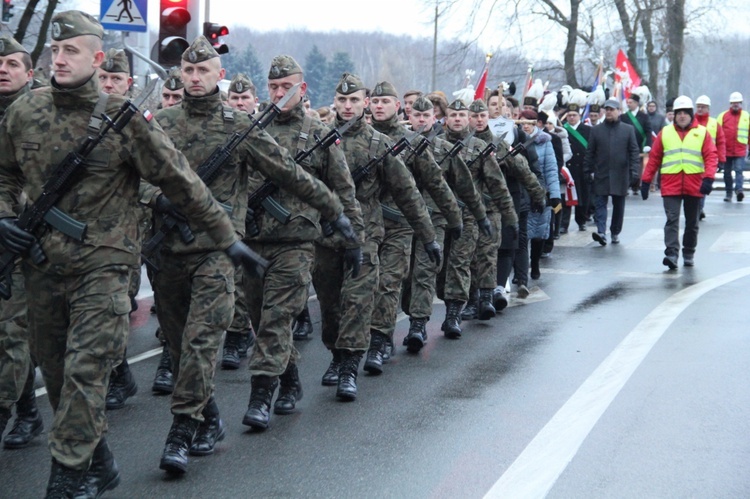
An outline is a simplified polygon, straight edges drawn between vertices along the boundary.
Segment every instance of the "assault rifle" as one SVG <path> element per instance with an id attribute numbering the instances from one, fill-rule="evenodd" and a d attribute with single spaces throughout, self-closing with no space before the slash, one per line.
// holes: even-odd
<path id="1" fill-rule="evenodd" d="M 449 158 L 454 158 L 465 146 L 473 136 L 475 132 L 472 130 L 467 137 L 456 142 L 451 149 L 437 164 L 442 166 L 442 164 L 445 160 Z"/>
<path id="2" fill-rule="evenodd" d="M 21 213 L 16 223 L 19 228 L 37 237 L 45 222 L 79 241 L 83 241 L 87 226 L 71 218 L 55 206 L 62 196 L 70 190 L 83 168 L 88 157 L 101 142 L 111 129 L 120 134 L 155 88 L 158 79 L 152 79 L 135 102 L 125 101 L 112 119 L 104 113 L 99 117 L 92 116 L 92 121 L 102 121 L 95 136 L 92 129 L 82 144 L 73 151 L 68 153 L 62 161 L 56 166 L 43 186 L 41 195 Z M 12 291 L 12 273 L 18 255 L 6 250 L 0 256 L 0 298 L 10 299 Z M 44 263 L 47 258 L 37 240 L 28 251 L 32 261 L 38 265 Z"/>
<path id="3" fill-rule="evenodd" d="M 477 161 L 482 161 L 488 157 L 492 154 L 498 149 L 500 142 L 504 139 L 508 132 L 504 132 L 503 134 L 497 137 L 487 144 L 487 145 L 477 156 L 467 163 L 467 167 L 469 167 Z M 509 153 L 502 158 L 498 160 L 498 164 L 499 163 L 504 160 L 510 155 L 515 156 L 521 151 L 520 147 L 519 150 L 514 152 L 514 148 L 510 148 Z"/>
<path id="4" fill-rule="evenodd" d="M 256 219 L 264 209 L 284 226 L 288 223 L 291 216 L 290 212 L 273 197 L 278 192 L 279 188 L 272 180 L 266 180 L 263 184 L 250 194 L 248 198 L 248 212 L 246 220 L 247 237 L 256 237 L 260 232 Z M 343 134 L 361 118 L 356 115 L 339 128 L 332 129 L 324 138 L 315 137 L 315 145 L 309 149 L 298 153 L 295 157 L 295 162 L 299 164 L 318 149 L 326 149 L 341 140 Z M 325 236 L 327 237 L 333 234 L 333 228 L 326 222 L 322 222 L 322 228 Z"/>
<path id="5" fill-rule="evenodd" d="M 385 160 L 388 155 L 396 156 L 402 152 L 405 148 L 409 147 L 409 141 L 406 137 L 402 137 L 380 156 L 369 160 L 366 164 L 358 167 L 352 172 L 352 176 L 355 186 L 370 174 L 371 170 L 381 162 Z"/>
<path id="6" fill-rule="evenodd" d="M 295 94 L 301 83 L 297 83 L 289 89 L 281 100 L 275 104 L 271 102 L 255 121 L 252 117 L 251 126 L 240 132 L 234 132 L 224 144 L 217 146 L 208 158 L 197 168 L 196 173 L 207 186 L 215 179 L 221 168 L 230 158 L 235 149 L 249 136 L 250 132 L 256 128 L 265 129 L 281 111 L 286 104 Z M 162 223 L 158 231 L 143 245 L 141 253 L 144 262 L 154 270 L 158 270 L 158 266 L 150 259 L 160 246 L 165 238 L 175 227 L 179 227 L 181 239 L 188 245 L 194 240 L 194 236 L 188 227 L 183 227 L 179 219 L 168 214 L 162 214 Z"/>

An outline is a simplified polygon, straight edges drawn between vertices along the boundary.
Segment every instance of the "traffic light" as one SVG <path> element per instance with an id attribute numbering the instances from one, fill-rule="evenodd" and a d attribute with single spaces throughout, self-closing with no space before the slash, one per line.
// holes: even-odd
<path id="1" fill-rule="evenodd" d="M 15 15 L 10 11 L 13 9 L 12 0 L 3 0 L 2 11 L 2 21 L 7 23 L 11 21 L 9 19 Z"/>
<path id="2" fill-rule="evenodd" d="M 191 20 L 191 16 L 188 8 L 188 1 L 197 1 L 195 0 L 160 0 L 159 33 L 158 43 L 155 48 L 157 52 L 155 60 L 160 64 L 167 66 L 172 66 L 179 65 L 182 53 L 190 46 L 187 40 L 187 28 L 188 24 Z"/>
<path id="3" fill-rule="evenodd" d="M 216 23 L 204 22 L 203 25 L 203 34 L 216 50 L 220 54 L 225 54 L 229 52 L 228 46 L 220 42 L 220 37 L 229 35 L 229 29 L 225 26 L 220 25 Z"/>

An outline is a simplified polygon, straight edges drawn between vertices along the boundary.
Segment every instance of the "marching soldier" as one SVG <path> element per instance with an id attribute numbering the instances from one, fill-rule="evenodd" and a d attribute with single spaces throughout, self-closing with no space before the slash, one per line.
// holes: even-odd
<path id="1" fill-rule="evenodd" d="M 227 98 L 227 104 L 231 107 L 245 112 L 250 115 L 254 114 L 256 108 L 258 103 L 258 99 L 256 93 L 256 88 L 251 79 L 243 73 L 239 73 L 232 78 L 229 86 Z"/>
<path id="2" fill-rule="evenodd" d="M 169 78 L 165 81 L 162 88 L 160 108 L 165 109 L 179 104 L 182 100 L 184 93 L 184 86 L 182 80 L 181 72 L 180 68 L 175 68 L 169 72 Z"/>
<path id="3" fill-rule="evenodd" d="M 82 242 L 50 226 L 39 239 L 15 225 L 15 207 L 22 189 L 35 201 L 58 164 L 89 134 L 97 136 L 101 133 L 100 113 L 115 117 L 126 102 L 121 96 L 100 94 L 95 75 L 105 56 L 101 49 L 103 30 L 96 18 L 79 11 L 65 11 L 51 18 L 51 48 L 54 76 L 50 88 L 37 91 L 33 98 L 22 96 L 7 110 L 0 129 L 0 167 L 0 241 L 7 250 L 24 256 L 22 265 L 28 292 L 28 314 L 31 349 L 42 370 L 54 416 L 48 443 L 53 460 L 47 490 L 48 497 L 97 496 L 119 484 L 119 471 L 104 436 L 106 431 L 105 394 L 112 367 L 122 358 L 129 325 L 129 270 L 138 259 L 136 206 L 140 176 L 161 187 L 174 206 L 204 230 L 217 248 L 225 249 L 234 261 L 258 264 L 246 246 L 239 241 L 228 217 L 157 124 L 148 119 L 150 114 L 135 115 L 119 133 L 110 133 L 85 159 L 85 166 L 72 192 L 64 192 L 55 206 L 88 227 Z M 44 260 L 25 257 L 35 243 L 42 249 Z"/>

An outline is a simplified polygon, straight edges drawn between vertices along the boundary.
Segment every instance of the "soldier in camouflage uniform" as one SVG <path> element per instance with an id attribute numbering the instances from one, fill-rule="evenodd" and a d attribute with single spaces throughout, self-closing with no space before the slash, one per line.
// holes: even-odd
<path id="1" fill-rule="evenodd" d="M 501 229 L 501 237 L 497 240 L 493 239 L 489 244 L 478 243 L 472 264 L 472 289 L 488 288 L 491 284 L 496 286 L 492 294 L 492 304 L 496 311 L 504 309 L 509 304 L 505 293 L 505 282 L 510 272 L 510 267 L 506 261 L 505 278 L 501 282 L 497 280 L 498 252 L 502 246 L 518 248 L 518 239 L 515 227 L 508 224 L 502 224 L 500 214 L 488 203 L 488 210 L 496 228 Z M 521 154 L 514 157 L 510 156 L 499 165 L 512 196 L 514 209 L 518 217 L 521 188 L 526 189 L 535 205 L 542 205 L 545 201 L 545 191 Z M 471 128 L 475 130 L 475 136 L 489 144 L 495 139 L 488 125 L 489 110 L 484 101 L 478 98 L 469 108 L 469 119 Z M 507 155 L 508 149 L 506 142 L 500 140 L 494 158 L 501 158 Z M 485 189 L 484 198 L 489 201 L 489 194 Z"/>
<path id="2" fill-rule="evenodd" d="M 369 103 L 363 82 L 355 75 L 345 73 L 336 88 L 334 103 L 337 115 L 337 125 L 342 126 L 351 119 L 358 118 L 357 122 L 342 135 L 342 146 L 348 164 L 354 175 L 361 177 L 356 185 L 356 193 L 365 223 L 365 231 L 362 269 L 359 277 L 344 271 L 342 252 L 333 246 L 328 239 L 319 240 L 316 246 L 316 261 L 312 278 L 320 301 L 323 326 L 323 342 L 332 354 L 333 358 L 322 380 L 323 385 L 338 385 L 337 396 L 345 400 L 355 399 L 357 391 L 356 380 L 359 360 L 370 345 L 370 322 L 378 283 L 379 265 L 378 249 L 384 238 L 383 216 L 380 201 L 381 195 L 386 188 L 423 244 L 431 244 L 435 239 L 424 200 L 417 189 L 413 178 L 399 157 L 390 154 L 367 171 L 361 169 L 373 159 L 381 157 L 392 145 L 391 140 L 364 122 L 364 110 Z"/>
<path id="3" fill-rule="evenodd" d="M 180 68 L 175 68 L 169 72 L 169 77 L 163 84 L 159 109 L 165 109 L 177 105 L 182 101 L 184 94 L 184 86 L 182 80 L 181 72 Z"/>
<path id="4" fill-rule="evenodd" d="M 446 304 L 446 318 L 442 326 L 446 337 L 454 339 L 461 337 L 460 316 L 461 308 L 468 298 L 471 279 L 471 262 L 476 250 L 487 255 L 494 246 L 492 261 L 496 262 L 497 249 L 501 232 L 503 226 L 517 226 L 518 221 L 507 185 L 499 166 L 492 155 L 483 160 L 477 159 L 488 144 L 475 136 L 467 140 L 459 154 L 469 167 L 477 190 L 482 192 L 489 219 L 494 225 L 493 229 L 478 234 L 476 221 L 471 213 L 464 211 L 464 224 L 466 228 L 461 238 L 452 241 L 446 276 L 444 297 Z M 453 143 L 466 140 L 470 133 L 469 124 L 469 110 L 462 101 L 456 100 L 448 106 L 446 139 Z M 484 266 L 479 269 L 480 295 L 479 319 L 488 320 L 496 314 L 492 303 L 492 293 L 494 289 L 495 269 L 488 275 L 490 263 L 480 260 Z M 495 214 L 495 207 L 500 211 L 501 219 Z"/>
<path id="5" fill-rule="evenodd" d="M 280 384 L 279 399 L 274 407 L 275 414 L 287 414 L 292 412 L 302 393 L 296 365 L 300 357 L 293 345 L 291 322 L 303 309 L 307 300 L 314 254 L 313 241 L 321 235 L 321 222 L 330 222 L 340 233 L 332 236 L 338 245 L 349 250 L 345 254 L 350 257 L 349 266 L 360 265 L 359 235 L 363 230 L 361 214 L 355 197 L 354 186 L 342 151 L 335 144 L 324 150 L 319 149 L 301 163 L 302 167 L 330 187 L 341 201 L 320 204 L 318 199 L 295 196 L 282 184 L 273 198 L 292 215 L 285 224 L 267 210 L 253 214 L 252 221 L 257 227 L 259 234 L 249 239 L 249 245 L 271 263 L 264 279 L 246 278 L 246 292 L 252 319 L 257 335 L 249 363 L 252 387 L 248 409 L 242 424 L 261 430 L 268 427 L 271 401 L 276 387 Z M 281 55 L 272 59 L 268 79 L 270 101 L 277 104 L 291 89 L 294 95 L 268 127 L 269 134 L 294 155 L 313 147 L 313 135 L 323 136 L 329 131 L 322 123 L 307 116 L 302 100 L 307 90 L 302 69 L 291 56 Z M 251 193 L 260 186 L 266 178 L 256 172 L 250 175 Z"/>
<path id="6" fill-rule="evenodd" d="M 390 195 L 386 194 L 383 198 L 385 225 L 385 237 L 380 249 L 380 280 L 371 326 L 371 347 L 368 351 L 365 369 L 374 372 L 381 368 L 384 357 L 389 358 L 396 321 L 397 311 L 402 284 L 408 273 L 409 269 L 413 232 L 396 208 Z M 430 151 L 418 156 L 409 154 L 410 159 L 406 164 L 412 174 L 421 193 L 429 195 L 437 210 L 445 216 L 449 231 L 462 228 L 461 213 L 454 195 L 444 178 L 442 170 L 435 162 Z M 397 91 L 391 83 L 383 81 L 377 84 L 371 94 L 370 108 L 373 114 L 372 126 L 376 130 L 387 135 L 393 140 L 397 140 L 409 133 L 405 126 L 400 125 L 398 112 L 400 105 Z M 439 244 L 436 240 L 434 245 L 425 246 L 426 257 L 440 269 L 441 252 Z"/>
<path id="7" fill-rule="evenodd" d="M 405 342 L 409 352 L 416 353 L 423 347 L 426 337 L 426 324 L 431 316 L 438 272 L 418 245 L 415 244 L 414 263 L 410 278 L 410 286 L 405 286 L 404 301 L 409 305 L 404 308 L 410 316 L 410 327 Z M 461 157 L 457 155 L 451 157 L 447 155 L 454 145 L 439 137 L 434 137 L 430 150 L 442 169 L 446 180 L 461 201 L 478 222 L 479 227 L 488 228 L 489 224 L 482 199 L 474 184 L 470 171 Z M 413 102 L 409 119 L 413 129 L 424 128 L 423 135 L 428 135 L 435 123 L 434 104 L 424 97 L 419 97 Z M 438 241 L 444 242 L 446 220 L 430 199 L 432 211 L 432 222 L 438 236 Z M 461 231 L 453 231 L 450 235 L 454 240 L 461 237 Z"/>
<path id="8" fill-rule="evenodd" d="M 0 392 L 0 437 L 4 431 L 11 414 L 11 408 L 15 403 L 17 416 L 11 430 L 4 440 L 4 448 L 19 448 L 24 447 L 43 430 L 43 423 L 37 408 L 34 389 L 35 365 L 29 351 L 26 294 L 23 276 L 20 266 L 16 266 L 12 275 L 12 296 L 7 300 L 0 300 Z M 29 93 L 29 84 L 33 77 L 30 56 L 23 46 L 10 37 L 0 37 L 0 121 L 6 110 L 17 99 Z M 21 211 L 16 202 L 17 213 Z"/>
<path id="9" fill-rule="evenodd" d="M 243 283 L 244 272 L 238 268 L 235 275 L 235 308 L 233 322 L 227 330 L 224 342 L 221 364 L 221 369 L 234 370 L 239 369 L 241 359 L 247 357 L 247 352 L 255 338 L 250 319 L 250 313 L 245 295 L 245 287 Z M 253 114 L 257 100 L 255 96 L 255 87 L 249 77 L 241 73 L 234 76 L 229 85 L 227 105 L 239 111 L 243 111 L 249 114 Z"/>
<path id="10" fill-rule="evenodd" d="M 129 62 L 124 51 L 111 48 L 106 51 L 104 60 L 97 70 L 97 76 L 100 90 L 107 94 L 127 96 L 132 84 Z M 111 373 L 106 399 L 106 409 L 114 410 L 123 408 L 127 399 L 137 393 L 137 385 L 129 367 L 126 348 L 120 363 Z M 131 312 L 138 308 L 135 299 L 140 287 L 140 258 L 137 264 L 130 270 L 130 283 L 128 293 L 131 304 Z M 139 206 L 138 209 L 139 229 L 151 218 L 151 212 L 148 208 Z M 142 240 L 142 233 L 138 240 Z"/>
<path id="11" fill-rule="evenodd" d="M 88 227 L 82 242 L 50 226 L 40 233 L 38 242 L 47 259 L 39 264 L 25 257 L 37 238 L 17 227 L 15 207 L 22 190 L 36 201 L 52 170 L 91 133 L 96 134 L 97 121 L 90 118 L 103 112 L 112 117 L 123 107 L 124 97 L 99 94 L 95 73 L 105 56 L 101 49 L 103 29 L 95 18 L 77 10 L 55 14 L 51 23 L 51 53 L 55 75 L 50 88 L 37 90 L 33 97 L 21 96 L 7 111 L 0 128 L 0 241 L 6 249 L 24 256 L 22 265 L 28 293 L 28 315 L 31 350 L 40 365 L 55 416 L 48 438 L 52 464 L 47 491 L 49 497 L 97 496 L 119 484 L 119 473 L 103 434 L 106 430 L 105 395 L 111 368 L 122 356 L 129 327 L 129 270 L 138 260 L 136 208 L 140 176 L 161 187 L 178 209 L 209 234 L 217 248 L 225 248 L 235 262 L 257 263 L 249 249 L 236 237 L 231 221 L 158 125 L 146 116 L 135 115 L 120 133 L 109 133 L 88 157 L 70 192 L 64 193 L 55 206 Z"/>
<path id="12" fill-rule="evenodd" d="M 204 455 L 213 453 L 216 442 L 222 439 L 225 432 L 213 394 L 213 379 L 222 332 L 230 326 L 234 311 L 234 267 L 205 232 L 195 230 L 193 242 L 186 244 L 175 230 L 165 238 L 158 261 L 160 268 L 155 277 L 157 315 L 171 353 L 175 379 L 171 408 L 174 417 L 159 467 L 170 473 L 183 474 L 187 468 L 187 454 Z M 217 52 L 204 36 L 199 36 L 183 54 L 181 67 L 186 91 L 181 105 L 158 111 L 156 118 L 178 149 L 184 153 L 193 169 L 198 169 L 216 148 L 225 144 L 231 134 L 249 127 L 251 122 L 245 113 L 237 112 L 222 103 L 217 84 L 225 74 Z M 237 234 L 244 235 L 247 206 L 247 177 L 258 169 L 296 193 L 318 203 L 335 205 L 335 199 L 327 189 L 302 171 L 293 161 L 264 131 L 256 130 L 239 145 L 229 161 L 222 165 L 209 187 L 214 198 L 225 205 Z M 171 211 L 163 206 L 168 203 L 158 189 L 144 184 L 141 201 L 162 205 L 160 212 Z M 161 220 L 157 218 L 156 231 Z"/>

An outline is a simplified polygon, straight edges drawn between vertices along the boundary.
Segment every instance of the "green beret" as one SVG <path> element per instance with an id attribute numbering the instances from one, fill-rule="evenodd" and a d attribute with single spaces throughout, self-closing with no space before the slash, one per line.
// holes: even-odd
<path id="1" fill-rule="evenodd" d="M 272 61 L 268 76 L 269 80 L 279 79 L 296 74 L 302 74 L 303 72 L 302 68 L 292 56 L 286 55 L 278 55 Z"/>
<path id="2" fill-rule="evenodd" d="M 240 94 L 246 92 L 250 90 L 254 91 L 255 87 L 250 77 L 242 73 L 237 73 L 232 79 L 229 86 L 229 91 Z"/>
<path id="3" fill-rule="evenodd" d="M 461 111 L 468 111 L 468 109 L 462 100 L 458 99 L 454 101 L 448 106 L 448 110 Z"/>
<path id="4" fill-rule="evenodd" d="M 476 99 L 469 107 L 469 111 L 473 113 L 478 113 L 487 112 L 489 111 L 487 106 L 483 99 Z"/>
<path id="5" fill-rule="evenodd" d="M 0 38 L 0 56 L 7 56 L 12 54 L 21 52 L 28 54 L 28 52 L 21 44 L 17 42 L 14 38 L 4 36 Z"/>
<path id="6" fill-rule="evenodd" d="M 419 112 L 424 112 L 435 108 L 433 104 L 428 98 L 421 96 L 416 99 L 412 105 L 412 109 Z"/>
<path id="7" fill-rule="evenodd" d="M 199 35 L 192 43 L 182 54 L 182 60 L 194 64 L 202 62 L 220 56 L 214 48 L 212 44 L 202 35 Z"/>
<path id="8" fill-rule="evenodd" d="M 130 67 L 125 51 L 111 48 L 105 52 L 105 57 L 101 67 L 102 70 L 112 73 L 130 73 Z"/>
<path id="9" fill-rule="evenodd" d="M 174 68 L 170 70 L 168 79 L 164 82 L 164 87 L 172 91 L 175 91 L 184 88 L 184 85 L 181 76 L 181 72 L 180 68 Z"/>
<path id="10" fill-rule="evenodd" d="M 335 90 L 337 94 L 348 95 L 358 91 L 362 91 L 367 90 L 363 83 L 361 79 L 357 76 L 349 73 L 344 73 L 341 78 Z"/>
<path id="11" fill-rule="evenodd" d="M 69 10 L 57 14 L 52 18 L 51 27 L 51 35 L 53 40 L 60 41 L 84 35 L 94 35 L 101 39 L 104 33 L 101 24 L 92 16 L 84 12 L 76 10 Z"/>
<path id="12" fill-rule="evenodd" d="M 398 98 L 398 94 L 394 85 L 387 81 L 383 81 L 376 84 L 370 96 L 375 97 L 390 96 Z"/>

